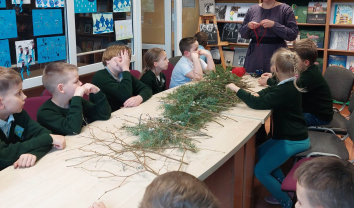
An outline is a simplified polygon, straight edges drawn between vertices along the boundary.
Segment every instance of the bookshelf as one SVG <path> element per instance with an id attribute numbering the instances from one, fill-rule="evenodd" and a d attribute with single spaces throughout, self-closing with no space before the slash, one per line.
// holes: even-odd
<path id="1" fill-rule="evenodd" d="M 329 49 L 330 39 L 330 31 L 333 29 L 349 29 L 354 31 L 354 23 L 350 25 L 351 24 L 333 24 L 333 15 L 334 10 L 332 7 L 337 3 L 349 3 L 353 4 L 353 0 L 327 0 L 327 6 L 326 23 L 324 24 L 300 23 L 298 23 L 299 30 L 324 29 L 324 48 L 318 48 L 319 56 L 323 56 L 323 74 L 327 68 L 328 62 L 328 55 L 339 55 L 354 56 L 354 51 Z M 219 0 L 215 0 L 215 3 L 247 3 L 255 3 L 253 4 L 261 3 L 261 0 Z M 304 1 L 290 0 L 280 1 L 289 5 L 295 4 L 303 6 L 307 6 L 311 0 Z M 232 47 L 243 48 L 247 48 L 249 44 L 239 43 L 229 43 L 228 45 Z M 216 22 L 221 24 L 231 22 L 234 23 L 243 23 L 240 21 L 229 21 L 219 20 Z M 292 46 L 287 46 L 290 48 Z"/>

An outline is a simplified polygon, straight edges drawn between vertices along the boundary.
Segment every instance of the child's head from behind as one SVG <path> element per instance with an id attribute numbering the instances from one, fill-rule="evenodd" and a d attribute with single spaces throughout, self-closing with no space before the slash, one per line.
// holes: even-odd
<path id="1" fill-rule="evenodd" d="M 200 32 L 196 33 L 194 37 L 196 38 L 199 44 L 199 45 L 203 45 L 201 46 L 206 47 L 208 42 L 208 34 L 204 32 Z"/>
<path id="2" fill-rule="evenodd" d="M 316 43 L 312 40 L 307 38 L 305 39 L 300 39 L 302 40 L 295 41 L 293 50 L 296 51 L 302 61 L 303 63 L 304 61 L 305 66 L 309 66 L 314 64 L 318 57 L 318 51 Z"/>
<path id="3" fill-rule="evenodd" d="M 109 69 L 118 70 L 119 72 L 120 68 L 117 63 L 118 62 L 122 60 L 121 54 L 126 50 L 128 52 L 129 60 L 131 59 L 131 50 L 128 46 L 122 45 L 112 45 L 105 49 L 102 57 L 102 61 L 103 65 L 109 68 Z"/>
<path id="4" fill-rule="evenodd" d="M 204 183 L 193 176 L 185 172 L 173 171 L 174 172 L 169 172 L 159 176 L 153 180 L 153 182 L 147 187 L 142 201 L 139 208 L 178 208 L 182 207 L 207 208 L 217 208 L 220 206 L 218 201 L 214 195 L 210 191 Z"/>
<path id="5" fill-rule="evenodd" d="M 14 113 L 20 113 L 22 110 L 23 106 L 25 102 L 24 101 L 26 98 L 22 90 L 22 80 L 20 74 L 13 69 L 10 68 L 0 67 L 0 109 L 1 115 L 5 115 L 8 116 Z"/>
<path id="6" fill-rule="evenodd" d="M 194 37 L 188 37 L 181 39 L 181 41 L 179 43 L 180 50 L 183 56 L 190 57 L 191 55 L 191 53 L 199 51 L 198 50 L 199 44 L 196 38 Z"/>
<path id="7" fill-rule="evenodd" d="M 157 68 L 157 69 L 162 70 L 167 70 L 168 66 L 168 61 L 166 53 L 163 49 L 159 48 L 151 48 L 145 53 L 143 58 L 145 67 L 148 70 L 153 70 Z"/>
<path id="8" fill-rule="evenodd" d="M 55 63 L 51 63 L 46 66 L 43 72 L 42 81 L 44 86 L 49 92 L 53 94 L 53 96 L 60 95 L 64 95 L 70 98 L 73 96 L 75 91 L 77 87 L 82 85 L 83 84 L 79 81 L 78 68 L 74 65 L 68 63 L 60 62 L 53 62 Z"/>
<path id="9" fill-rule="evenodd" d="M 354 166 L 350 162 L 334 157 L 318 157 L 304 163 L 295 171 L 295 177 L 297 180 L 297 193 L 298 201 L 295 207 L 298 208 L 337 208 L 349 208 L 353 207 L 354 201 L 353 193 L 354 189 Z"/>

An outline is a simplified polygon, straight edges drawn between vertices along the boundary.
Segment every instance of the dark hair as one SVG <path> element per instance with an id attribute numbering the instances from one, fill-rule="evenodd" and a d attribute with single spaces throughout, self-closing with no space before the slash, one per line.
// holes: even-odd
<path id="1" fill-rule="evenodd" d="M 208 42 L 208 34 L 204 32 L 200 32 L 196 33 L 194 37 L 196 38 L 199 44 L 199 45 L 203 45 L 201 46 L 206 47 Z"/>
<path id="2" fill-rule="evenodd" d="M 179 43 L 179 47 L 182 54 L 183 56 L 184 54 L 184 52 L 187 51 L 189 52 L 192 46 L 190 46 L 198 40 L 194 37 L 185 37 L 187 38 L 182 38 Z"/>
<path id="3" fill-rule="evenodd" d="M 352 208 L 354 204 L 354 166 L 350 162 L 334 157 L 318 157 L 304 163 L 295 171 L 295 177 L 300 185 L 305 189 L 306 195 L 309 202 L 313 207 L 334 208 Z"/>
<path id="4" fill-rule="evenodd" d="M 310 63 L 308 64 L 312 65 L 314 64 L 318 57 L 318 51 L 316 43 L 312 40 L 307 38 L 306 39 L 302 39 L 294 42 L 294 45 L 293 50 L 297 52 L 299 56 L 302 61 L 308 60 Z"/>
<path id="5" fill-rule="evenodd" d="M 20 84 L 22 81 L 20 74 L 13 69 L 4 67 L 0 67 L 0 93 L 2 94 L 6 94 L 9 89 L 16 85 Z"/>
<path id="6" fill-rule="evenodd" d="M 152 182 L 146 189 L 144 196 L 140 205 L 140 208 L 179 208 L 183 207 L 204 208 L 216 208 L 220 207 L 220 204 L 216 197 L 215 197 L 204 183 L 195 177 L 187 173 L 178 171 L 173 171 L 161 175 L 155 178 Z"/>

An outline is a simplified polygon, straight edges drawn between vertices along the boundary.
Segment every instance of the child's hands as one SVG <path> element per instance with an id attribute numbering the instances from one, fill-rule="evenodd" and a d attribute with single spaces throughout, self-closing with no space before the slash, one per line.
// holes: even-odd
<path id="1" fill-rule="evenodd" d="M 259 94 L 256 92 L 253 92 L 250 94 L 256 97 L 259 97 Z"/>
<path id="2" fill-rule="evenodd" d="M 74 96 L 78 96 L 83 97 L 83 96 L 85 93 L 86 89 L 82 86 L 78 86 L 75 90 L 73 97 Z"/>
<path id="3" fill-rule="evenodd" d="M 263 77 L 272 78 L 273 76 L 273 74 L 271 73 L 264 73 L 260 76 Z"/>
<path id="4" fill-rule="evenodd" d="M 252 29 L 256 29 L 262 24 L 252 21 L 247 24 L 248 28 Z"/>
<path id="5" fill-rule="evenodd" d="M 35 155 L 29 154 L 22 154 L 18 160 L 13 164 L 15 169 L 19 168 L 20 167 L 30 167 L 34 166 L 35 163 L 37 158 L 36 157 Z"/>
<path id="6" fill-rule="evenodd" d="M 192 52 L 191 55 L 192 60 L 199 60 L 199 52 L 198 51 L 196 52 Z"/>
<path id="7" fill-rule="evenodd" d="M 129 71 L 129 67 L 130 61 L 128 50 L 125 49 L 124 51 L 122 50 L 120 55 L 120 59 L 119 57 L 117 64 L 119 64 L 117 65 L 121 67 L 123 71 Z"/>
<path id="8" fill-rule="evenodd" d="M 261 76 L 258 80 L 259 85 L 263 86 L 267 85 L 267 83 L 268 77 L 263 77 Z"/>
<path id="9" fill-rule="evenodd" d="M 95 94 L 101 90 L 96 86 L 92 84 L 88 83 L 85 84 L 81 87 L 85 88 L 85 94 L 89 95 L 87 94 L 93 93 Z"/>
<path id="10" fill-rule="evenodd" d="M 207 56 L 211 54 L 206 50 L 202 49 L 201 48 L 198 52 L 199 55 L 203 55 L 207 57 Z"/>
<path id="11" fill-rule="evenodd" d="M 237 91 L 241 88 L 238 87 L 233 83 L 229 84 L 225 87 L 228 88 L 235 92 L 239 92 Z"/>
<path id="12" fill-rule="evenodd" d="M 141 104 L 143 100 L 143 98 L 139 95 L 132 97 L 126 100 L 123 105 L 125 106 L 123 107 L 135 107 Z"/>
<path id="13" fill-rule="evenodd" d="M 65 137 L 61 135 L 58 135 L 50 134 L 51 138 L 52 137 L 53 141 L 52 145 L 53 144 L 55 148 L 60 149 L 64 149 L 66 145 Z"/>
<path id="14" fill-rule="evenodd" d="M 97 205 L 96 201 L 94 204 L 93 202 L 93 205 L 88 208 L 106 208 L 106 207 L 103 202 L 99 202 Z"/>
<path id="15" fill-rule="evenodd" d="M 263 26 L 265 28 L 272 28 L 274 25 L 274 21 L 267 19 L 263 19 L 265 20 L 262 20 L 259 24 Z"/>

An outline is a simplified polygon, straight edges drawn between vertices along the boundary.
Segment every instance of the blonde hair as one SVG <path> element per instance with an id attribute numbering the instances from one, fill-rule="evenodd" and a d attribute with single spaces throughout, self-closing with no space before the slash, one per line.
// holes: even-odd
<path id="1" fill-rule="evenodd" d="M 281 73 L 289 76 L 290 77 L 295 77 L 294 81 L 294 85 L 298 91 L 302 92 L 306 92 L 307 91 L 303 88 L 298 87 L 297 83 L 300 78 L 301 71 L 300 70 L 298 64 L 300 60 L 300 59 L 296 52 L 290 51 L 289 49 L 283 48 L 279 48 L 273 55 L 271 59 L 271 65 L 276 67 L 276 71 L 280 71 Z"/>
<path id="2" fill-rule="evenodd" d="M 155 62 L 157 62 L 161 57 L 164 50 L 160 48 L 155 47 L 150 49 L 145 53 L 143 58 L 144 64 L 145 66 L 140 75 L 139 80 L 146 72 L 155 68 L 154 63 Z"/>
<path id="3" fill-rule="evenodd" d="M 118 56 L 118 54 L 119 54 L 126 49 L 128 51 L 129 59 L 131 59 L 131 49 L 128 47 L 124 45 L 111 45 L 105 50 L 102 56 L 102 62 L 104 66 L 108 66 L 107 65 L 106 61 L 108 61 L 112 59 L 114 57 Z"/>
<path id="4" fill-rule="evenodd" d="M 22 81 L 20 74 L 13 69 L 4 67 L 0 67 L 0 93 L 2 94 L 6 94 L 9 89 L 11 88 L 15 85 L 19 85 Z"/>
<path id="5" fill-rule="evenodd" d="M 215 197 L 204 183 L 195 177 L 187 173 L 178 171 L 172 171 L 159 176 L 154 179 L 151 184 L 147 187 L 143 198 L 140 204 L 139 208 L 179 208 L 183 207 L 208 208 L 216 208 L 220 207 L 220 204 L 216 197 Z"/>
<path id="6" fill-rule="evenodd" d="M 45 67 L 45 68 L 43 72 L 42 81 L 44 86 L 49 92 L 53 94 L 58 84 L 66 84 L 69 78 L 68 72 L 73 71 L 78 71 L 78 70 L 77 66 L 68 63 L 62 62 L 54 62 L 49 64 Z"/>

